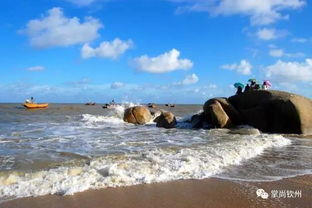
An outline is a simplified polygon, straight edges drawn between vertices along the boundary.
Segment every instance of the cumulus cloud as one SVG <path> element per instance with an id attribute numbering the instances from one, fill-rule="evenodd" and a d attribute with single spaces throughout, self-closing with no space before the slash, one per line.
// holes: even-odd
<path id="1" fill-rule="evenodd" d="M 283 49 L 273 48 L 269 50 L 269 55 L 273 57 L 287 57 L 291 58 L 304 57 L 305 55 L 305 54 L 300 52 L 296 53 L 286 53 Z"/>
<path id="2" fill-rule="evenodd" d="M 247 60 L 243 59 L 244 60 L 241 60 L 239 64 L 233 63 L 235 64 L 226 64 L 221 66 L 222 69 L 233 70 L 240 74 L 246 75 L 250 75 L 251 74 L 252 66 Z"/>
<path id="3" fill-rule="evenodd" d="M 111 84 L 111 89 L 117 89 L 122 88 L 126 85 L 124 83 L 120 82 L 115 82 Z"/>
<path id="4" fill-rule="evenodd" d="M 88 42 L 94 40 L 99 36 L 98 31 L 102 26 L 99 20 L 95 19 L 91 17 L 86 17 L 84 22 L 80 22 L 80 19 L 76 17 L 70 18 L 64 16 L 62 9 L 56 7 L 47 11 L 43 18 L 30 20 L 27 24 L 25 29 L 21 30 L 21 34 L 26 34 L 29 38 L 30 43 L 33 47 L 40 48 L 45 48 L 59 46 L 67 46 L 75 44 Z"/>
<path id="5" fill-rule="evenodd" d="M 194 74 L 188 75 L 180 82 L 174 83 L 174 85 L 178 86 L 182 86 L 191 85 L 196 83 L 200 80 L 199 79 L 197 75 L 193 73 Z"/>
<path id="6" fill-rule="evenodd" d="M 170 50 L 172 51 L 167 52 L 155 57 L 150 57 L 146 55 L 136 58 L 133 61 L 134 66 L 139 70 L 152 73 L 164 73 L 173 71 L 181 69 L 182 70 L 186 70 L 192 68 L 193 64 L 192 60 L 186 59 L 179 59 L 180 53 L 178 50 L 174 49 Z"/>
<path id="7" fill-rule="evenodd" d="M 46 68 L 43 66 L 33 66 L 26 69 L 29 71 L 42 71 Z"/>
<path id="8" fill-rule="evenodd" d="M 279 20 L 284 19 L 288 19 L 289 15 L 283 13 L 287 10 L 293 9 L 293 10 L 301 8 L 305 5 L 305 0 L 258 0 L 260 1 L 252 0 L 169 0 L 174 2 L 183 3 L 184 5 L 178 8 L 178 12 L 188 11 L 207 12 L 214 16 L 223 15 L 227 16 L 230 15 L 242 15 L 250 17 L 250 21 L 252 25 L 266 25 L 271 24 Z"/>
<path id="9" fill-rule="evenodd" d="M 265 74 L 267 78 L 273 80 L 281 82 L 289 82 L 304 81 L 309 82 L 307 81 L 312 81 L 312 59 L 307 59 L 303 62 L 286 62 L 279 60 L 276 63 L 265 68 Z"/>
<path id="10" fill-rule="evenodd" d="M 262 28 L 264 29 L 259 29 L 256 33 L 256 35 L 259 39 L 267 41 L 269 40 L 273 40 L 276 39 L 281 38 L 287 35 L 287 31 L 281 30 L 277 30 L 273 28 Z"/>
<path id="11" fill-rule="evenodd" d="M 123 41 L 118 38 L 117 38 L 112 41 L 111 42 L 107 41 L 102 42 L 97 48 L 92 48 L 88 43 L 84 44 L 81 50 L 81 56 L 85 59 L 93 57 L 109 58 L 114 59 L 118 58 L 118 57 L 124 53 L 129 49 L 133 47 L 133 43 L 132 40 L 124 41 Z"/>
<path id="12" fill-rule="evenodd" d="M 199 80 L 198 76 L 197 75 L 193 73 L 193 74 L 186 76 L 184 80 L 182 81 L 182 85 L 189 85 L 197 83 Z"/>

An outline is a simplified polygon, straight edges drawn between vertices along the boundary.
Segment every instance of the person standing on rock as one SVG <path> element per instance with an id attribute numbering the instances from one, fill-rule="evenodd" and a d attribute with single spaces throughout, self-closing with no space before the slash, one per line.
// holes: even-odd
<path id="1" fill-rule="evenodd" d="M 244 89 L 240 86 L 238 86 L 237 89 L 236 95 L 241 94 L 243 90 Z"/>
<path id="2" fill-rule="evenodd" d="M 248 83 L 245 87 L 244 92 L 248 92 L 250 89 L 250 85 Z"/>
<path id="3" fill-rule="evenodd" d="M 252 80 L 254 81 L 251 81 L 250 89 L 251 87 L 251 89 L 255 89 L 256 85 L 256 81 Z"/>
<path id="4" fill-rule="evenodd" d="M 268 88 L 268 87 L 265 82 L 262 84 L 262 89 L 265 90 L 269 89 Z"/>

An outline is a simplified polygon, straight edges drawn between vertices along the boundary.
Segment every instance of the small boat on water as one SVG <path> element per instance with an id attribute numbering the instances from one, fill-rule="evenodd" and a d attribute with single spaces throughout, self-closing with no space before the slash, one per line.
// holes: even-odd
<path id="1" fill-rule="evenodd" d="M 93 102 L 87 102 L 89 103 L 85 103 L 85 105 L 95 105 L 97 103 Z"/>
<path id="2" fill-rule="evenodd" d="M 112 109 L 117 107 L 120 106 L 120 105 L 116 103 L 114 99 L 112 101 L 103 105 L 102 108 L 107 109 Z"/>
<path id="3" fill-rule="evenodd" d="M 47 108 L 49 104 L 47 103 L 25 103 L 22 105 L 28 109 L 36 109 L 43 108 Z"/>
<path id="4" fill-rule="evenodd" d="M 104 104 L 102 107 L 102 108 L 107 109 L 112 109 L 118 107 L 116 106 L 120 106 L 117 104 Z"/>
<path id="5" fill-rule="evenodd" d="M 147 106 L 150 108 L 156 108 L 157 107 L 156 104 L 152 103 L 148 103 Z"/>

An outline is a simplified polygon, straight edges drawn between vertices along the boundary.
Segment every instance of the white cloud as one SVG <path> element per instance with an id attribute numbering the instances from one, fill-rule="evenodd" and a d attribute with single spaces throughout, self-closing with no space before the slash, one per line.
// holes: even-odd
<path id="1" fill-rule="evenodd" d="M 197 75 L 193 73 L 193 74 L 186 76 L 184 80 L 182 81 L 182 85 L 189 85 L 197 83 L 199 80 L 198 76 Z"/>
<path id="2" fill-rule="evenodd" d="M 264 29 L 259 29 L 256 33 L 256 34 L 259 39 L 269 41 L 267 40 L 272 40 L 276 39 L 281 38 L 287 35 L 287 31 L 281 30 L 277 30 L 273 28 L 262 28 Z"/>
<path id="3" fill-rule="evenodd" d="M 117 89 L 122 88 L 126 85 L 124 83 L 120 82 L 115 82 L 111 84 L 111 89 Z"/>
<path id="4" fill-rule="evenodd" d="M 226 64 L 221 66 L 222 70 L 223 69 L 233 70 L 240 74 L 246 75 L 250 75 L 251 74 L 252 66 L 247 60 L 243 59 L 244 60 L 241 60 L 239 64 Z"/>
<path id="5" fill-rule="evenodd" d="M 279 60 L 276 63 L 265 68 L 265 74 L 267 78 L 281 82 L 286 82 L 307 81 L 312 81 L 312 59 L 307 59 L 303 62 L 286 62 Z"/>
<path id="6" fill-rule="evenodd" d="M 282 49 L 274 48 L 269 50 L 269 55 L 273 57 L 287 57 L 292 58 L 305 57 L 305 54 L 300 52 L 294 53 L 287 53 Z"/>
<path id="7" fill-rule="evenodd" d="M 178 50 L 174 49 L 170 50 L 172 51 L 167 52 L 155 57 L 150 57 L 146 55 L 136 58 L 133 61 L 134 66 L 138 69 L 142 71 L 153 73 L 164 73 L 173 71 L 178 70 L 180 69 L 185 70 L 192 68 L 193 64 L 192 60 L 186 59 L 179 59 L 180 53 Z"/>
<path id="8" fill-rule="evenodd" d="M 115 59 L 117 58 L 124 53 L 129 49 L 133 47 L 133 43 L 132 40 L 124 41 L 121 40 L 117 38 L 110 42 L 109 41 L 105 41 L 101 43 L 99 47 L 95 48 L 90 47 L 90 45 L 86 43 L 87 44 L 84 44 L 81 50 L 81 56 L 86 59 L 87 58 L 95 57 L 108 58 Z"/>
<path id="9" fill-rule="evenodd" d="M 305 43 L 309 40 L 308 39 L 304 38 L 294 38 L 290 41 L 298 43 Z"/>
<path id="10" fill-rule="evenodd" d="M 200 80 L 199 79 L 197 75 L 193 73 L 194 74 L 188 75 L 180 82 L 174 83 L 174 85 L 178 86 L 182 86 L 191 85 L 196 83 Z"/>
<path id="11" fill-rule="evenodd" d="M 27 24 L 26 28 L 21 31 L 22 33 L 27 35 L 30 39 L 30 43 L 33 47 L 42 48 L 52 47 L 59 46 L 66 46 L 81 43 L 89 42 L 95 39 L 99 36 L 98 31 L 102 26 L 99 20 L 95 19 L 91 17 L 86 17 L 84 22 L 80 22 L 80 19 L 76 17 L 71 18 L 67 18 L 63 13 L 62 9 L 56 7 L 47 11 L 46 15 L 39 19 L 30 20 Z"/>
<path id="12" fill-rule="evenodd" d="M 181 7 L 177 11 L 189 11 L 208 12 L 213 15 L 242 15 L 250 17 L 251 25 L 267 25 L 275 22 L 282 19 L 288 19 L 289 15 L 283 13 L 283 11 L 293 9 L 299 9 L 305 5 L 305 0 L 172 0 L 170 1 L 181 3 L 186 3 Z"/>
<path id="13" fill-rule="evenodd" d="M 45 67 L 43 66 L 35 66 L 27 68 L 28 71 L 41 71 L 45 69 Z"/>

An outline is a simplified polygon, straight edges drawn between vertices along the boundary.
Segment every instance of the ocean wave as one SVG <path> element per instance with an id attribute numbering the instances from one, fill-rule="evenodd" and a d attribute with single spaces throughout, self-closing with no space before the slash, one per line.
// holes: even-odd
<path id="1" fill-rule="evenodd" d="M 95 189 L 109 187 L 127 186 L 137 184 L 162 182 L 181 179 L 200 179 L 207 178 L 222 172 L 226 167 L 241 164 L 241 162 L 262 154 L 265 149 L 282 147 L 291 144 L 290 140 L 279 135 L 262 135 L 250 136 L 230 137 L 226 140 L 218 139 L 215 143 L 200 144 L 189 147 L 170 147 L 147 149 L 138 153 L 131 153 L 116 155 L 108 155 L 95 158 L 83 166 L 79 167 L 61 167 L 48 170 L 22 174 L 12 173 L 0 177 L 0 199 L 11 199 L 20 197 L 35 196 L 50 194 L 61 194 L 69 195 L 89 189 Z"/>

